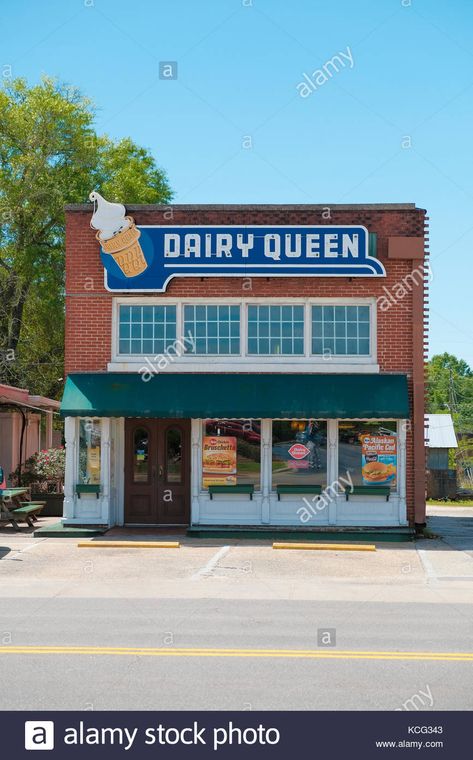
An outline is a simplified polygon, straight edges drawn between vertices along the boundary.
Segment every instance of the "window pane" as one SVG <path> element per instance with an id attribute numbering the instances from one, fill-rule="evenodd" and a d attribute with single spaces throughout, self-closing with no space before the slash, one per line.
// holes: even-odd
<path id="1" fill-rule="evenodd" d="M 272 427 L 273 432 L 272 445 L 272 480 L 273 490 L 278 485 L 320 485 L 325 488 L 327 481 L 327 422 L 311 419 L 299 420 L 273 420 Z M 301 494 L 293 495 L 286 498 L 301 499 Z"/>
<path id="2" fill-rule="evenodd" d="M 354 485 L 387 485 L 396 488 L 397 461 L 397 427 L 395 422 L 384 420 L 373 422 L 346 422 L 342 420 L 338 424 L 338 448 L 339 476 L 352 481 Z"/>
<path id="3" fill-rule="evenodd" d="M 100 484 L 101 464 L 101 424 L 100 420 L 94 419 L 80 419 L 79 426 L 79 484 Z"/>
<path id="4" fill-rule="evenodd" d="M 224 305 L 203 305 L 205 306 L 185 307 L 184 312 L 184 335 L 196 337 L 195 346 L 189 345 L 185 348 L 188 353 L 216 355 L 221 354 L 240 354 L 239 340 L 240 330 L 240 307 L 231 307 Z M 229 336 L 235 339 L 229 342 Z"/>
<path id="5" fill-rule="evenodd" d="M 149 475 L 149 464 L 148 460 L 149 446 L 149 435 L 147 430 L 143 428 L 136 429 L 134 434 L 133 475 L 133 482 L 147 482 Z"/>
<path id="6" fill-rule="evenodd" d="M 166 454 L 166 476 L 168 482 L 181 483 L 182 481 L 182 435 L 180 429 L 176 428 L 171 428 L 166 433 L 166 442 L 165 446 Z"/>
<path id="7" fill-rule="evenodd" d="M 353 339 L 348 339 L 347 342 L 347 353 L 352 355 L 356 355 L 357 353 L 357 341 Z"/>
<path id="8" fill-rule="evenodd" d="M 176 339 L 176 306 L 126 306 L 120 305 L 119 310 L 119 354 L 154 355 L 161 353 L 173 344 Z M 123 341 L 130 336 L 132 341 Z"/>
<path id="9" fill-rule="evenodd" d="M 247 349 L 249 354 L 266 355 L 300 355 L 304 353 L 304 306 L 253 305 L 248 307 L 248 329 L 248 340 Z"/>
<path id="10" fill-rule="evenodd" d="M 370 350 L 370 339 L 369 306 L 324 306 L 312 306 L 312 353 L 317 354 L 323 354 L 332 353 L 336 355 L 364 355 L 369 356 Z"/>
<path id="11" fill-rule="evenodd" d="M 257 490 L 260 486 L 261 446 L 261 424 L 259 420 L 228 420 L 208 419 L 203 422 L 203 459 L 202 463 L 203 487 L 206 488 L 210 485 L 222 485 L 253 484 Z"/>

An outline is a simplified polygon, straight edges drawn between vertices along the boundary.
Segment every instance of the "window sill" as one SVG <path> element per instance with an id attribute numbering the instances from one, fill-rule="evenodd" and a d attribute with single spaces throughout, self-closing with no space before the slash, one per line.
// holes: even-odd
<path id="1" fill-rule="evenodd" d="M 360 373 L 377 374 L 381 371 L 378 364 L 369 359 L 364 361 L 315 361 L 311 358 L 304 357 L 298 360 L 285 357 L 255 360 L 249 357 L 239 357 L 232 359 L 214 357 L 206 357 L 169 361 L 166 367 L 158 367 L 157 363 L 153 363 L 153 357 L 135 357 L 122 360 L 115 360 L 107 364 L 107 372 L 152 373 L 155 365 L 155 374 L 167 372 L 174 373 L 205 372 L 259 372 L 278 373 L 282 372 L 315 373 Z"/>

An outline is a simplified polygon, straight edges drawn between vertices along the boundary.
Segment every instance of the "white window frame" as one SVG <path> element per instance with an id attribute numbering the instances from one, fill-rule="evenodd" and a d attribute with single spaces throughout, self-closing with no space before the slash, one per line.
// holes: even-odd
<path id="1" fill-rule="evenodd" d="M 332 354 L 337 360 L 344 358 L 351 361 L 355 358 L 362 359 L 369 359 L 376 353 L 376 345 L 372 345 L 376 330 L 376 320 L 373 326 L 373 311 L 377 310 L 369 303 L 363 303 L 357 300 L 350 303 L 342 302 L 337 302 L 330 300 L 330 302 L 324 303 L 311 303 L 309 311 L 305 319 L 309 319 L 310 327 L 310 353 L 312 357 L 322 357 L 326 354 L 316 354 L 312 352 L 313 331 L 312 306 L 360 306 L 368 306 L 370 316 L 369 323 L 370 327 L 369 342 L 369 354 Z M 334 334 L 334 341 L 337 339 Z M 336 322 L 334 318 L 334 326 Z"/>
<path id="2" fill-rule="evenodd" d="M 265 480 L 265 475 L 263 467 L 264 446 L 263 441 L 264 436 L 263 433 L 263 418 L 246 418 L 242 417 L 236 418 L 211 417 L 209 418 L 199 420 L 200 426 L 200 440 L 199 463 L 199 471 L 198 475 L 199 481 L 199 492 L 203 495 L 209 495 L 208 487 L 203 486 L 202 458 L 203 450 L 203 439 L 205 436 L 205 428 L 207 419 L 212 420 L 226 420 L 230 422 L 233 420 L 246 422 L 253 421 L 258 422 L 260 425 L 261 434 L 260 445 L 260 460 L 259 481 L 259 485 L 254 487 L 254 494 L 261 495 L 263 488 L 263 484 Z"/>
<path id="3" fill-rule="evenodd" d="M 240 351 L 238 352 L 223 354 L 225 353 L 193 353 L 186 354 L 186 360 L 189 356 L 204 358 L 208 357 L 213 358 L 217 357 L 226 359 L 237 356 L 240 357 L 244 355 L 242 348 L 242 342 L 241 333 L 243 320 L 242 315 L 243 306 L 239 303 L 224 303 L 220 302 L 215 304 L 209 303 L 202 303 L 197 304 L 191 303 L 181 303 L 178 309 L 181 315 L 181 333 L 179 337 L 182 339 L 185 337 L 183 333 L 185 322 L 184 314 L 185 310 L 185 306 L 210 306 L 214 305 L 218 307 L 223 306 L 238 306 L 240 315 L 239 326 L 239 333 L 238 340 L 240 347 Z M 236 340 L 229 334 L 228 341 Z M 231 319 L 228 320 L 229 328 L 232 323 Z M 194 334 L 193 339 L 197 340 L 198 336 Z M 208 342 L 210 336 L 206 335 L 206 341 Z M 197 319 L 193 321 L 196 323 Z M 220 335 L 217 339 L 219 340 Z"/>
<path id="4" fill-rule="evenodd" d="M 166 306 L 175 306 L 176 310 L 176 341 L 182 333 L 182 324 L 181 320 L 182 314 L 182 310 L 178 301 L 168 302 L 164 303 L 155 299 L 143 299 L 136 299 L 121 299 L 113 306 L 112 323 L 112 356 L 118 361 L 134 362 L 139 360 L 143 361 L 148 354 L 125 354 L 119 352 L 119 343 L 120 339 L 119 335 L 120 321 L 120 306 L 155 306 L 159 305 Z"/>
<path id="5" fill-rule="evenodd" d="M 244 317 L 246 337 L 245 344 L 245 356 L 251 359 L 271 358 L 273 359 L 285 358 L 298 359 L 313 355 L 307 352 L 307 340 L 311 340 L 308 334 L 309 332 L 307 322 L 307 311 L 305 303 L 296 303 L 292 300 L 287 299 L 278 303 L 271 303 L 267 300 L 262 302 L 253 300 L 242 305 L 242 309 L 244 309 Z M 303 318 L 304 332 L 302 338 L 304 350 L 301 354 L 286 353 L 276 354 L 257 354 L 248 352 L 248 339 L 249 341 L 248 328 L 249 321 L 248 314 L 249 306 L 261 307 L 262 306 L 278 306 L 282 307 L 287 306 L 303 306 Z M 292 342 L 296 339 L 291 338 Z M 270 340 L 269 335 L 267 340 Z"/>
<path id="6" fill-rule="evenodd" d="M 173 298 L 141 295 L 130 297 L 113 297 L 112 314 L 111 361 L 106 369 L 111 372 L 136 372 L 148 365 L 147 358 L 152 362 L 154 357 L 147 357 L 143 355 L 124 355 L 118 353 L 119 305 L 176 305 L 176 322 L 177 340 L 183 337 L 183 305 L 240 305 L 240 353 L 227 355 L 193 355 L 185 354 L 172 357 L 163 371 L 175 372 L 277 372 L 358 373 L 379 373 L 380 369 L 377 360 L 377 297 L 354 298 L 278 297 L 263 298 L 247 297 L 208 298 L 198 297 Z M 312 305 L 370 305 L 370 355 L 312 355 Z M 247 305 L 304 305 L 304 355 L 261 355 L 247 354 L 248 324 Z"/>
<path id="7" fill-rule="evenodd" d="M 279 525 L 293 525 L 300 524 L 294 520 L 294 510 L 305 504 L 299 495 L 292 497 L 288 494 L 279 501 L 273 484 L 272 461 L 272 425 L 275 420 L 261 418 L 261 451 L 260 490 L 255 490 L 252 500 L 236 494 L 218 494 L 211 501 L 208 490 L 202 488 L 202 453 L 203 419 L 192 419 L 192 449 L 193 453 L 191 479 L 192 485 L 192 500 L 191 523 L 198 525 L 224 524 Z M 392 489 L 388 500 L 383 496 L 353 496 L 347 501 L 343 491 L 333 496 L 328 488 L 328 505 L 311 525 L 318 524 L 352 526 L 407 526 L 406 491 L 406 431 L 409 421 L 384 417 L 384 421 L 395 421 L 398 441 L 396 487 Z M 339 480 L 339 419 L 322 418 L 327 424 L 327 487 Z M 350 418 L 350 422 L 380 422 L 379 418 Z"/>

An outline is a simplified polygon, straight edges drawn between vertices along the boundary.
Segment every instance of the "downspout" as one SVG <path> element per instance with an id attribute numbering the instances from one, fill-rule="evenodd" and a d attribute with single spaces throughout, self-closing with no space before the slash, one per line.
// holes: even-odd
<path id="1" fill-rule="evenodd" d="M 24 436 L 26 428 L 27 422 L 26 414 L 23 409 L 19 405 L 18 410 L 22 416 L 22 426 L 20 435 L 19 452 L 18 477 L 18 485 L 21 486 L 22 474 L 22 466 L 23 452 Z"/>

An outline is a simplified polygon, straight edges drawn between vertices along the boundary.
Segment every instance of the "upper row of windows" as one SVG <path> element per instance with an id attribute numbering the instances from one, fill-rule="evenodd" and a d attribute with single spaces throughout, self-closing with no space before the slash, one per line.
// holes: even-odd
<path id="1" fill-rule="evenodd" d="M 370 305 L 311 305 L 310 350 L 311 355 L 369 356 L 370 352 Z M 247 326 L 246 351 L 248 355 L 268 356 L 275 355 L 303 356 L 306 351 L 305 339 L 309 334 L 308 324 L 306 330 L 304 305 L 248 305 L 246 313 Z M 182 309 L 182 329 L 184 352 L 189 355 L 241 355 L 241 323 L 243 305 L 201 305 L 183 304 Z M 119 305 L 119 355 L 147 355 L 164 353 L 177 339 L 177 305 Z"/>

